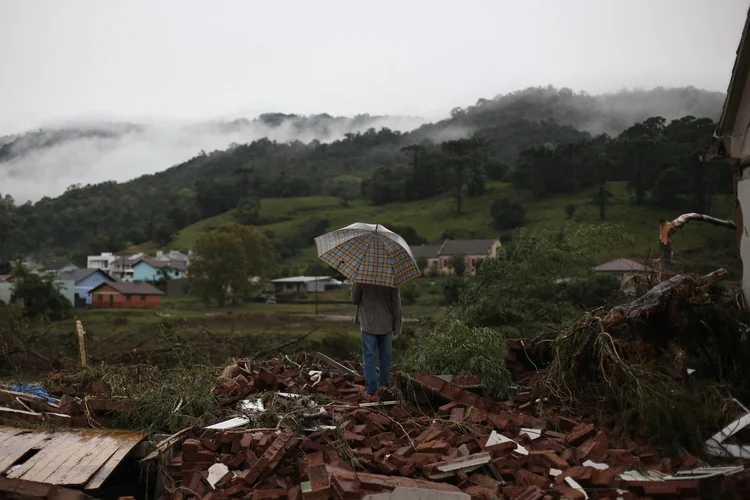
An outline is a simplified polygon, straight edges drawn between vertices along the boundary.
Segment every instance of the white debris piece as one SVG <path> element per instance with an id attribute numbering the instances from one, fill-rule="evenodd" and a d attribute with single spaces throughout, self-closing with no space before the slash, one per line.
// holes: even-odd
<path id="1" fill-rule="evenodd" d="M 254 400 L 256 401 L 248 400 L 243 400 L 240 407 L 242 411 L 253 412 L 262 412 L 266 410 L 261 399 Z"/>
<path id="2" fill-rule="evenodd" d="M 523 434 L 527 434 L 532 441 L 537 439 L 541 437 L 542 431 L 542 429 L 525 428 L 521 428 L 520 431 L 519 436 Z"/>
<path id="3" fill-rule="evenodd" d="M 322 371 L 318 370 L 309 370 L 309 375 L 311 379 L 312 382 L 313 380 L 313 386 L 317 385 L 321 380 L 322 378 Z"/>
<path id="4" fill-rule="evenodd" d="M 583 464 L 583 466 L 593 467 L 594 468 L 598 470 L 605 470 L 609 468 L 608 464 L 598 463 L 594 462 L 590 460 L 586 460 Z"/>
<path id="5" fill-rule="evenodd" d="M 217 423 L 210 426 L 206 427 L 206 429 L 219 430 L 223 430 L 230 429 L 243 426 L 249 423 L 251 419 L 244 417 L 236 417 L 225 421 Z"/>
<path id="6" fill-rule="evenodd" d="M 585 499 L 589 498 L 587 494 L 580 484 L 570 477 L 565 477 L 565 482 L 572 488 L 579 491 L 583 494 Z"/>
<path id="7" fill-rule="evenodd" d="M 750 459 L 750 445 L 724 444 L 724 441 L 750 424 L 750 412 L 730 424 L 706 441 L 706 450 L 710 453 L 716 456 Z"/>
<path id="8" fill-rule="evenodd" d="M 207 480 L 211 487 L 215 490 L 215 484 L 230 471 L 227 466 L 221 463 L 217 463 L 209 467 Z"/>
<path id="9" fill-rule="evenodd" d="M 522 455 L 527 455 L 529 454 L 528 450 L 514 441 L 499 433 L 493 430 L 486 443 L 485 447 L 487 447 L 507 442 L 514 442 L 516 445 L 516 449 L 513 451 Z"/>
<path id="10" fill-rule="evenodd" d="M 549 471 L 549 475 L 555 477 L 556 477 L 562 474 L 562 470 L 558 469 L 551 468 Z"/>

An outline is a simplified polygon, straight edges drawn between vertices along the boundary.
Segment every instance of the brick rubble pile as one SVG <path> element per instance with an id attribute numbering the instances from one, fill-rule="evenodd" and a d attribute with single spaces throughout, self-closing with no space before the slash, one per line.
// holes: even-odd
<path id="1" fill-rule="evenodd" d="M 727 498 L 749 498 L 750 490 L 744 474 L 700 480 L 691 478 L 654 481 L 644 475 L 621 478 L 621 473 L 636 470 L 665 474 L 694 469 L 702 465 L 696 457 L 688 455 L 667 459 L 643 442 L 634 442 L 617 430 L 598 426 L 591 422 L 570 419 L 546 408 L 542 420 L 529 390 L 500 403 L 461 387 L 477 383 L 469 377 L 448 380 L 421 373 L 415 379 L 399 378 L 399 388 L 403 396 L 399 401 L 377 403 L 365 394 L 363 376 L 343 376 L 326 370 L 315 384 L 310 382 L 309 371 L 303 366 L 289 367 L 275 361 L 252 367 L 244 359 L 228 370 L 216 391 L 229 418 L 236 415 L 237 403 L 271 391 L 310 395 L 330 418 L 320 422 L 284 418 L 277 429 L 192 429 L 168 463 L 167 471 L 177 487 L 163 498 L 327 499 L 389 498 L 375 495 L 403 488 L 427 489 L 435 498 L 517 499 L 521 500 L 607 498 L 701 498 L 707 491 L 730 494 Z M 522 378 L 527 377 L 518 344 L 511 340 L 509 366 Z M 362 369 L 351 363 L 348 368 Z"/>

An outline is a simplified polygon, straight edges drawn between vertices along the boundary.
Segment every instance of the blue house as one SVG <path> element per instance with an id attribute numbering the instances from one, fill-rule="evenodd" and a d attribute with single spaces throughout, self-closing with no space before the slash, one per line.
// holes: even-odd
<path id="1" fill-rule="evenodd" d="M 133 280 L 137 282 L 149 282 L 153 283 L 162 279 L 162 269 L 165 269 L 168 279 L 183 279 L 185 272 L 185 263 L 181 261 L 176 261 L 158 260 L 148 257 L 142 257 L 133 264 Z"/>
<path id="2" fill-rule="evenodd" d="M 103 283 L 116 281 L 112 277 L 105 272 L 99 269 L 75 269 L 70 271 L 64 272 L 58 275 L 58 280 L 70 280 L 74 282 L 74 306 L 81 307 L 87 305 L 91 305 L 91 296 L 90 291 Z"/>

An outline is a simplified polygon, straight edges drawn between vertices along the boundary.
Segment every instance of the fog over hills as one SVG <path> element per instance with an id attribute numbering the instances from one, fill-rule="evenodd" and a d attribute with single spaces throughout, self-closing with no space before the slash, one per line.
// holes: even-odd
<path id="1" fill-rule="evenodd" d="M 516 120 L 553 121 L 593 133 L 616 134 L 636 122 L 656 115 L 671 119 L 689 115 L 717 119 L 724 100 L 724 93 L 700 90 L 693 87 L 627 91 L 596 95 L 549 87 L 534 87 L 489 99 L 479 99 L 475 105 L 452 110 L 449 117 L 433 123 L 418 117 L 360 115 L 352 117 L 336 117 L 326 114 L 305 116 L 277 113 L 263 114 L 254 119 L 216 120 L 190 123 L 171 121 L 136 123 L 91 120 L 66 123 L 0 137 L 0 193 L 10 194 L 19 202 L 59 195 L 72 184 L 93 184 L 109 180 L 124 181 L 146 174 L 162 171 L 203 151 L 224 150 L 232 144 L 245 144 L 264 137 L 274 141 L 328 142 L 372 128 L 378 129 L 385 127 L 404 132 L 413 131 L 413 139 L 427 138 L 438 141 L 469 135 L 475 130 L 506 124 Z"/>

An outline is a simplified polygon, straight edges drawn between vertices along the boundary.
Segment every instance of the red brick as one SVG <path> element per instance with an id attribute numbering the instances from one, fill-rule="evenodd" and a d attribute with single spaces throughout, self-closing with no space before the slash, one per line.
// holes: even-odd
<path id="1" fill-rule="evenodd" d="M 216 452 L 218 450 L 219 446 L 213 439 L 203 439 L 201 442 L 202 447 L 212 452 Z"/>
<path id="2" fill-rule="evenodd" d="M 564 474 L 565 477 L 570 477 L 577 481 L 581 480 L 586 481 L 591 480 L 593 472 L 597 469 L 586 466 L 576 466 L 568 469 Z"/>
<path id="3" fill-rule="evenodd" d="M 586 497 L 584 493 L 579 490 L 570 487 L 565 485 L 559 485 L 555 487 L 555 491 L 557 491 L 561 497 L 566 497 L 572 500 L 584 500 Z"/>
<path id="4" fill-rule="evenodd" d="M 458 407 L 451 409 L 449 420 L 456 422 L 459 422 L 463 420 L 465 412 L 465 408 L 461 407 Z"/>
<path id="5" fill-rule="evenodd" d="M 550 438 L 559 440 L 563 441 L 566 439 L 567 435 L 562 433 L 557 432 L 548 430 L 544 430 L 543 433 L 546 436 L 550 437 Z"/>
<path id="6" fill-rule="evenodd" d="M 288 494 L 287 497 L 288 500 L 302 500 L 303 496 L 302 497 L 301 487 L 300 485 L 296 485 L 291 489 L 290 489 Z"/>
<path id="7" fill-rule="evenodd" d="M 521 469 L 516 472 L 517 483 L 522 486 L 527 487 L 532 486 L 536 486 L 540 488 L 545 488 L 549 485 L 550 481 L 544 477 L 530 472 L 524 469 Z"/>
<path id="8" fill-rule="evenodd" d="M 555 453 L 547 453 L 542 456 L 550 467 L 550 468 L 554 468 L 562 470 L 566 470 L 569 466 L 568 462 L 563 459 Z"/>
<path id="9" fill-rule="evenodd" d="M 511 425 L 511 418 L 508 416 L 495 413 L 489 413 L 487 417 L 488 422 L 497 430 L 506 431 L 510 429 Z"/>
<path id="10" fill-rule="evenodd" d="M 183 453 L 194 454 L 198 452 L 198 448 L 200 444 L 199 440 L 191 439 L 186 439 L 182 444 L 181 448 Z"/>
<path id="11" fill-rule="evenodd" d="M 609 468 L 604 470 L 600 470 L 596 469 L 592 472 L 590 481 L 592 485 L 600 487 L 608 487 L 613 486 L 615 481 L 619 475 L 617 471 L 612 468 Z"/>
<path id="12" fill-rule="evenodd" d="M 577 446 L 584 442 L 588 438 L 595 434 L 595 429 L 594 424 L 588 423 L 590 424 L 581 424 L 572 430 L 568 435 L 565 442 L 573 446 Z"/>
<path id="13" fill-rule="evenodd" d="M 286 428 L 274 441 L 272 445 L 265 451 L 263 455 L 248 472 L 244 479 L 245 483 L 249 485 L 253 484 L 265 474 L 271 471 L 276 466 L 287 450 L 286 446 L 293 439 L 293 432 L 290 428 Z"/>
<path id="14" fill-rule="evenodd" d="M 509 485 L 502 488 L 502 494 L 507 498 L 513 499 L 517 499 L 525 490 L 521 487 L 513 485 Z M 532 498 L 536 500 L 536 497 L 529 497 Z"/>
<path id="15" fill-rule="evenodd" d="M 417 451 L 422 452 L 443 453 L 447 452 L 451 445 L 443 441 L 431 441 L 423 443 L 417 445 Z"/>
<path id="16" fill-rule="evenodd" d="M 200 451 L 193 454 L 189 454 L 183 453 L 183 462 L 188 463 L 205 463 L 212 464 L 216 462 L 216 459 L 214 453 L 207 451 Z"/>
<path id="17" fill-rule="evenodd" d="M 437 412 L 439 413 L 437 414 L 447 414 L 457 407 L 459 407 L 462 405 L 458 402 L 454 401 L 451 402 L 446 404 L 438 408 Z"/>
<path id="18" fill-rule="evenodd" d="M 261 490 L 257 489 L 253 491 L 252 500 L 281 500 L 287 498 L 287 490 L 285 489 Z"/>
<path id="19" fill-rule="evenodd" d="M 599 431 L 595 436 L 588 439 L 577 448 L 585 456 L 589 456 L 600 461 L 604 456 L 609 446 L 609 439 L 603 431 Z"/>
<path id="20" fill-rule="evenodd" d="M 472 500 L 477 499 L 483 500 L 496 497 L 498 492 L 498 488 L 489 488 L 477 485 L 472 485 L 466 488 L 464 492 L 470 495 Z"/>
<path id="21" fill-rule="evenodd" d="M 536 486 L 530 486 L 525 489 L 511 496 L 515 500 L 540 500 L 544 498 L 544 493 L 541 489 Z M 507 495 L 505 487 L 502 492 Z"/>

